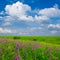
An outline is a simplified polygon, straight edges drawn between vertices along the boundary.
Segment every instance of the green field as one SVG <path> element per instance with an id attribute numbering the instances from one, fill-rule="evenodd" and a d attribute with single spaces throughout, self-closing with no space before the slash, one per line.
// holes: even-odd
<path id="1" fill-rule="evenodd" d="M 60 60 L 60 36 L 0 36 L 0 60 Z"/>

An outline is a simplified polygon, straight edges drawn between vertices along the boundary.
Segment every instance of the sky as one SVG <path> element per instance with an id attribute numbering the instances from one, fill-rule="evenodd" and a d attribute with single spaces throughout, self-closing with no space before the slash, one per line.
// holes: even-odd
<path id="1" fill-rule="evenodd" d="M 27 36 L 60 36 L 60 0 L 0 0 L 0 35 L 21 35 L 24 36 L 22 35 Z"/>

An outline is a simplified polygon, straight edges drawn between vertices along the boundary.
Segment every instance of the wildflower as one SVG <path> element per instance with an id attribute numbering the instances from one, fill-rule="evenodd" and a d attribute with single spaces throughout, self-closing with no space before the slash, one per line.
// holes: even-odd
<path id="1" fill-rule="evenodd" d="M 36 42 L 33 43 L 33 44 L 35 48 L 39 48 L 41 46 Z"/>
<path id="2" fill-rule="evenodd" d="M 0 53 L 2 53 L 2 49 L 0 49 Z"/>
<path id="3" fill-rule="evenodd" d="M 19 43 L 17 43 L 17 47 L 19 51 L 20 49 L 21 44 Z"/>
<path id="4" fill-rule="evenodd" d="M 5 42 L 3 41 L 7 41 L 7 39 L 5 38 L 0 38 L 0 43 Z"/>
<path id="5" fill-rule="evenodd" d="M 18 56 L 15 56 L 14 60 L 21 60 L 21 57 L 17 55 Z"/>
<path id="6" fill-rule="evenodd" d="M 19 60 L 19 56 L 17 56 L 13 59 L 15 60 Z"/>

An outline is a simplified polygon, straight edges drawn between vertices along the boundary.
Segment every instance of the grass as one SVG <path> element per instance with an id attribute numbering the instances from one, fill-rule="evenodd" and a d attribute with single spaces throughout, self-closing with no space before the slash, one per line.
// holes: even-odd
<path id="1" fill-rule="evenodd" d="M 60 60 L 60 36 L 0 36 L 0 60 Z"/>

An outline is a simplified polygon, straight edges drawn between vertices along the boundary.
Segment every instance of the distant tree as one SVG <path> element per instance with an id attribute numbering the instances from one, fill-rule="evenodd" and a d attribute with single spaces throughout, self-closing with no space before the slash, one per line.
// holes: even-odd
<path id="1" fill-rule="evenodd" d="M 36 37 L 35 39 L 34 37 L 33 41 L 37 41 Z"/>
<path id="2" fill-rule="evenodd" d="M 13 39 L 20 39 L 20 37 L 18 36 L 14 36 Z"/>

